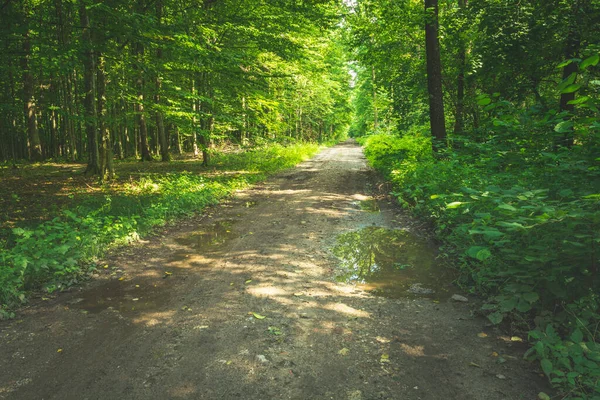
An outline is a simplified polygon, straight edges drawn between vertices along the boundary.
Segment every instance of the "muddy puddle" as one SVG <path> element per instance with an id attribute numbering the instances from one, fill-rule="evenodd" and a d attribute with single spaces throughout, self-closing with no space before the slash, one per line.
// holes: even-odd
<path id="1" fill-rule="evenodd" d="M 112 310 L 117 311 L 123 314 L 127 314 L 158 309 L 165 303 L 169 296 L 169 292 L 162 290 L 159 286 L 147 281 L 136 284 L 129 282 L 123 282 L 115 279 L 97 287 L 89 289 L 82 293 L 81 297 L 77 297 L 68 302 L 72 308 L 76 308 L 88 313 L 94 314 L 99 313 L 105 310 Z"/>
<path id="2" fill-rule="evenodd" d="M 225 221 L 221 221 L 207 227 L 206 229 L 198 231 L 184 237 L 175 238 L 175 241 L 180 245 L 191 247 L 198 249 L 222 244 L 226 242 L 229 238 L 233 237 L 232 229 L 231 228 L 234 222 L 233 220 L 227 220 Z"/>
<path id="3" fill-rule="evenodd" d="M 353 283 L 362 289 L 377 295 L 392 298 L 423 296 L 438 299 L 445 299 L 451 297 L 455 293 L 452 282 L 455 278 L 454 271 L 446 267 L 436 260 L 437 248 L 424 239 L 411 234 L 405 231 L 375 227 L 368 227 L 363 229 L 338 236 L 336 245 L 332 249 L 333 254 L 340 260 L 336 273 L 336 279 L 341 282 Z"/>

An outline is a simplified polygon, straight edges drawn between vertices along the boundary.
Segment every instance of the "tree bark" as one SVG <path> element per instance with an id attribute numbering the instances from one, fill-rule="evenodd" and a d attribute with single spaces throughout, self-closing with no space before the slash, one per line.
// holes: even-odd
<path id="1" fill-rule="evenodd" d="M 444 109 L 443 99 L 440 49 L 438 35 L 438 0 L 425 0 L 426 22 L 425 26 L 426 46 L 427 70 L 430 116 L 430 125 L 431 129 L 433 150 L 438 151 L 446 146 L 446 133 Z"/>
<path id="2" fill-rule="evenodd" d="M 462 36 L 459 40 L 458 61 L 457 90 L 457 98 L 455 114 L 455 118 L 454 133 L 457 134 L 464 130 L 464 104 L 465 82 L 466 60 L 466 44 L 464 39 Z M 464 14 L 467 3 L 467 0 L 459 0 L 458 3 L 462 13 Z"/>
<path id="3" fill-rule="evenodd" d="M 84 91 L 85 95 L 84 102 L 85 124 L 88 147 L 88 162 L 85 174 L 97 175 L 101 173 L 96 120 L 97 114 L 95 100 L 96 90 L 95 67 L 93 45 L 91 39 L 90 22 L 86 7 L 85 0 L 80 0 L 79 4 L 80 18 L 80 23 L 83 28 L 82 33 L 82 44 L 84 48 L 83 54 L 84 74 Z"/>
<path id="4" fill-rule="evenodd" d="M 137 90 L 137 101 L 135 106 L 136 108 L 137 121 L 139 136 L 139 142 L 141 158 L 141 161 L 152 161 L 153 159 L 150 153 L 148 143 L 148 131 L 145 117 L 144 104 L 144 73 L 141 67 L 141 63 L 143 62 L 144 46 L 140 43 L 136 43 L 136 54 L 138 66 L 137 65 L 138 73 L 136 82 Z"/>
<path id="5" fill-rule="evenodd" d="M 157 136 L 160 147 L 161 160 L 164 162 L 170 161 L 169 147 L 166 135 L 164 121 L 164 117 L 162 111 L 160 110 L 161 98 L 161 93 L 162 79 L 159 71 L 157 72 L 155 84 L 156 86 L 155 102 L 156 108 L 156 112 L 155 116 L 156 120 Z M 157 22 L 160 27 L 161 24 L 163 9 L 163 0 L 158 0 L 156 4 L 156 8 Z M 162 48 L 157 48 L 157 61 L 160 69 L 160 64 L 162 56 Z"/>
<path id="6" fill-rule="evenodd" d="M 100 161 L 101 180 L 112 180 L 114 175 L 113 160 L 113 154 L 110 135 L 110 132 L 107 121 L 106 98 L 106 77 L 104 56 L 102 54 L 98 54 L 97 71 L 97 99 L 98 121 L 98 125 L 100 133 L 101 142 L 100 155 L 101 163 Z"/>
<path id="7" fill-rule="evenodd" d="M 29 27 L 27 26 L 23 35 L 23 56 L 21 60 L 23 88 L 23 107 L 26 123 L 27 136 L 29 141 L 29 158 L 33 161 L 41 161 L 43 157 L 41 142 L 38 129 L 36 104 L 34 92 L 34 77 L 30 69 L 29 60 L 31 56 L 31 43 Z"/>
<path id="8" fill-rule="evenodd" d="M 567 36 L 565 46 L 564 55 L 567 60 L 577 58 L 581 44 L 581 40 L 578 29 L 578 23 L 580 12 L 580 1 L 574 1 L 572 4 Z M 561 111 L 567 112 L 566 120 L 571 120 L 574 110 L 574 105 L 568 103 L 575 99 L 575 92 L 569 93 L 561 93 L 559 105 Z M 572 128 L 567 131 L 561 137 L 556 139 L 555 147 L 561 145 L 571 149 L 574 143 L 574 132 Z M 563 68 L 563 72 L 562 76 L 563 80 L 569 78 L 572 74 L 576 74 L 578 70 L 578 64 L 573 61 Z"/>

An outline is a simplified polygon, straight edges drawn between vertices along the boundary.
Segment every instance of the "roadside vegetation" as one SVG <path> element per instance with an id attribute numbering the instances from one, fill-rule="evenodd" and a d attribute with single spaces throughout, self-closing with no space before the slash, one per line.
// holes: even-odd
<path id="1" fill-rule="evenodd" d="M 431 75 L 422 74 L 431 61 L 421 46 L 428 39 L 417 19 L 423 10 L 407 2 L 359 2 L 348 34 L 355 54 L 358 74 L 354 100 L 356 112 L 350 135 L 358 137 L 371 164 L 393 182 L 393 194 L 403 207 L 431 223 L 443 245 L 443 255 L 454 261 L 461 273 L 458 285 L 484 299 L 480 312 L 492 322 L 517 335 L 526 333 L 530 346 L 524 358 L 535 362 L 565 399 L 600 399 L 600 185 L 599 34 L 593 26 L 600 21 L 600 9 L 595 2 L 577 3 L 524 1 L 514 2 L 481 1 L 448 3 L 429 2 L 429 20 L 443 33 L 437 43 L 441 55 L 443 91 L 441 123 L 433 117 L 440 104 L 432 104 Z M 399 33 L 414 40 L 397 42 Z M 550 398 L 541 392 L 540 399 Z"/>

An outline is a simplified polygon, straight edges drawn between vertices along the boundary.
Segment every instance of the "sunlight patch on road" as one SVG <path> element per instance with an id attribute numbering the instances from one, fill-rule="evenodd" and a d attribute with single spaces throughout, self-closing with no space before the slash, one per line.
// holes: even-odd
<path id="1" fill-rule="evenodd" d="M 337 312 L 345 314 L 351 316 L 365 318 L 370 318 L 371 314 L 365 311 L 354 308 L 342 303 L 329 303 L 322 307 L 328 310 Z"/>

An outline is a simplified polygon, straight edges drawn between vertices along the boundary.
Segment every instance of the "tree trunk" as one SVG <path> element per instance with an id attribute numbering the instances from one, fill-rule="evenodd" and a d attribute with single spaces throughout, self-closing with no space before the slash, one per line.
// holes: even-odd
<path id="1" fill-rule="evenodd" d="M 455 118 L 454 133 L 457 134 L 464 130 L 464 104 L 465 82 L 466 60 L 466 45 L 464 37 L 459 38 L 458 63 L 457 88 L 457 98 L 455 114 Z M 458 4 L 464 16 L 467 0 L 459 0 Z"/>
<path id="2" fill-rule="evenodd" d="M 142 44 L 138 43 L 136 46 L 137 67 L 138 73 L 136 82 L 137 90 L 137 101 L 135 105 L 136 109 L 137 121 L 139 136 L 139 142 L 141 158 L 141 161 L 152 161 L 153 159 L 150 153 L 148 142 L 148 132 L 144 108 L 144 73 L 141 67 L 143 60 L 144 48 Z"/>
<path id="3" fill-rule="evenodd" d="M 97 175 L 101 173 L 99 155 L 98 140 L 96 120 L 97 114 L 95 101 L 96 87 L 94 57 L 94 53 L 91 40 L 90 23 L 86 8 L 85 0 L 80 0 L 79 4 L 80 18 L 80 23 L 82 27 L 82 45 L 84 48 L 83 56 L 84 72 L 84 90 L 85 96 L 84 103 L 85 123 L 88 148 L 88 162 L 85 174 Z"/>
<path id="4" fill-rule="evenodd" d="M 432 137 L 433 150 L 438 151 L 446 146 L 446 134 L 444 110 L 442 86 L 442 81 L 440 51 L 438 35 L 438 0 L 425 0 L 426 22 L 425 27 L 426 45 L 427 67 L 427 75 L 429 99 L 430 117 L 430 122 Z"/>
<path id="5" fill-rule="evenodd" d="M 377 90 L 375 81 L 376 79 L 376 75 L 374 66 L 371 66 L 372 78 L 372 88 L 373 116 L 374 120 L 373 121 L 373 133 L 377 133 L 378 129 L 378 119 L 377 98 Z"/>
<path id="6" fill-rule="evenodd" d="M 569 60 L 577 57 L 580 49 L 581 41 L 578 24 L 580 12 L 580 1 L 574 1 L 572 5 L 564 53 L 565 59 Z M 560 99 L 559 106 L 561 111 L 567 112 L 566 120 L 571 120 L 574 110 L 574 105 L 568 103 L 575 99 L 575 92 L 569 93 L 562 93 Z M 571 128 L 555 141 L 555 149 L 560 145 L 570 148 L 574 145 L 574 130 Z M 576 74 L 578 70 L 578 64 L 573 61 L 563 68 L 563 72 L 562 76 L 563 80 L 569 78 L 572 74 Z"/>
<path id="7" fill-rule="evenodd" d="M 36 106 L 34 94 L 34 77 L 30 69 L 29 62 L 31 55 L 31 41 L 29 28 L 27 27 L 23 36 L 23 56 L 21 61 L 23 88 L 23 108 L 25 117 L 27 134 L 29 142 L 29 158 L 33 161 L 41 161 L 43 157 L 40 137 L 39 135 L 36 111 Z"/>
<path id="8" fill-rule="evenodd" d="M 114 175 L 113 160 L 113 154 L 110 136 L 110 132 L 107 121 L 106 98 L 106 80 L 105 63 L 103 55 L 98 54 L 97 73 L 97 98 L 98 122 L 99 132 L 100 130 L 101 146 L 100 152 L 101 160 L 100 164 L 101 170 L 101 180 L 112 180 Z"/>
<path id="9" fill-rule="evenodd" d="M 163 113 L 160 109 L 161 98 L 160 98 L 162 82 L 162 79 L 159 71 L 156 76 L 156 82 L 155 80 L 156 90 L 155 100 L 156 110 L 156 115 L 155 113 L 157 132 L 157 137 L 160 147 L 161 160 L 164 162 L 170 161 L 169 148 L 165 130 L 164 119 Z M 156 8 L 157 22 L 159 26 L 161 25 L 163 6 L 163 0 L 158 0 L 156 4 Z M 157 48 L 157 63 L 160 64 L 162 56 L 162 48 Z"/>

